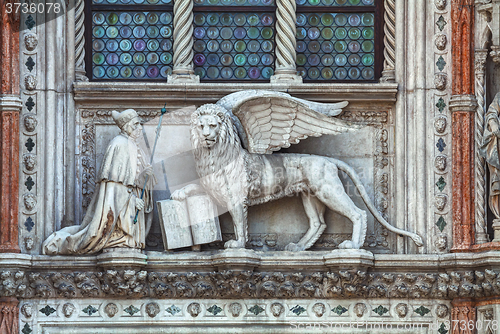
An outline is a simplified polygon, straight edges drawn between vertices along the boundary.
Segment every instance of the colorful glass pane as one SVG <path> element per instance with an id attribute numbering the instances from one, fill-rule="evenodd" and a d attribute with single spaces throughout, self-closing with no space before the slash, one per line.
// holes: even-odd
<path id="1" fill-rule="evenodd" d="M 374 13 L 297 13 L 297 58 L 296 62 L 298 74 L 303 77 L 304 81 L 311 80 L 373 80 L 375 76 L 374 65 L 375 56 L 374 45 Z"/>
<path id="2" fill-rule="evenodd" d="M 117 5 L 131 5 L 129 6 L 138 5 L 173 5 L 173 0 L 92 0 L 93 5 L 94 4 L 103 5 L 110 5 L 108 4 Z"/>
<path id="3" fill-rule="evenodd" d="M 172 13 L 166 12 L 134 12 L 130 11 L 124 12 L 97 11 L 93 13 L 92 48 L 92 73 L 93 79 L 166 79 L 172 70 L 172 60 L 173 56 L 172 43 Z"/>
<path id="4" fill-rule="evenodd" d="M 272 0 L 194 0 L 194 4 L 197 6 L 274 6 L 276 1 Z"/>
<path id="5" fill-rule="evenodd" d="M 275 18 L 273 13 L 194 13 L 194 60 L 195 74 L 199 75 L 202 80 L 269 80 L 274 73 L 274 43 L 275 33 L 274 24 Z"/>
<path id="6" fill-rule="evenodd" d="M 364 6 L 375 6 L 375 0 L 296 0 L 296 4 L 299 6 L 321 6 L 340 7 L 344 7 L 357 6 L 355 7 Z"/>

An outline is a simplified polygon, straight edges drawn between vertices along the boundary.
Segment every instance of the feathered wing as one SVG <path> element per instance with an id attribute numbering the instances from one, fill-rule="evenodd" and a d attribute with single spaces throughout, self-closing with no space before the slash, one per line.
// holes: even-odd
<path id="1" fill-rule="evenodd" d="M 325 104 L 303 101 L 295 98 L 283 96 L 255 96 L 243 100 L 233 106 L 232 112 L 238 119 L 240 124 L 237 124 L 237 128 L 243 138 L 243 143 L 250 153 L 270 153 L 297 143 L 301 140 L 310 136 L 316 137 L 327 134 L 334 135 L 358 129 L 361 127 L 344 121 L 326 116 L 326 115 L 311 108 L 321 107 L 325 110 L 330 107 Z M 340 109 L 348 104 L 346 102 L 329 105 Z"/>

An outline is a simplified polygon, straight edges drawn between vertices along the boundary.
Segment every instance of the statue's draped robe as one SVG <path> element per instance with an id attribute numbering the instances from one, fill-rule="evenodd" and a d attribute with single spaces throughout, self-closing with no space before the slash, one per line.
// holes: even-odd
<path id="1" fill-rule="evenodd" d="M 144 154 L 134 141 L 124 134 L 120 134 L 112 140 L 107 149 L 100 170 L 94 195 L 81 225 L 66 227 L 52 234 L 44 243 L 42 249 L 43 253 L 51 255 L 60 254 L 94 254 L 105 248 L 120 247 L 143 249 L 145 245 L 145 239 L 151 223 L 152 215 L 144 215 L 153 211 L 152 191 L 155 181 L 154 175 L 149 178 L 144 195 L 145 208 L 139 212 L 137 222 L 133 223 L 136 213 L 136 198 L 140 198 L 145 179 L 144 168 L 149 165 L 145 160 Z"/>
<path id="2" fill-rule="evenodd" d="M 490 207 L 496 218 L 500 218 L 500 169 L 499 138 L 490 130 L 489 121 L 492 119 L 499 121 L 500 107 L 500 93 L 497 93 L 492 102 L 485 116 L 485 127 L 483 139 L 483 144 L 480 150 L 480 154 L 485 157 L 487 163 L 488 163 L 490 174 L 490 190 L 489 199 Z"/>

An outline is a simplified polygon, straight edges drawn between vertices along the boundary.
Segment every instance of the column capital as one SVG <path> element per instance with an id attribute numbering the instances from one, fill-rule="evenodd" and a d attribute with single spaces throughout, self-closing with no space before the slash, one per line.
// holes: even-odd
<path id="1" fill-rule="evenodd" d="M 452 95 L 452 96 L 449 103 L 449 108 L 450 112 L 475 112 L 478 106 L 477 101 L 475 95 L 465 94 L 463 95 Z"/>

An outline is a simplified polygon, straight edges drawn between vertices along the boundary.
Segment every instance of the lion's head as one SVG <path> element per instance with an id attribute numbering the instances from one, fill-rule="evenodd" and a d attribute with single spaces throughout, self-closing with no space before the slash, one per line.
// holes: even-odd
<path id="1" fill-rule="evenodd" d="M 198 108 L 191 116 L 191 129 L 192 143 L 194 148 L 197 149 L 203 148 L 211 150 L 217 146 L 236 145 L 240 145 L 239 138 L 228 113 L 223 107 L 215 104 L 205 104 Z"/>

